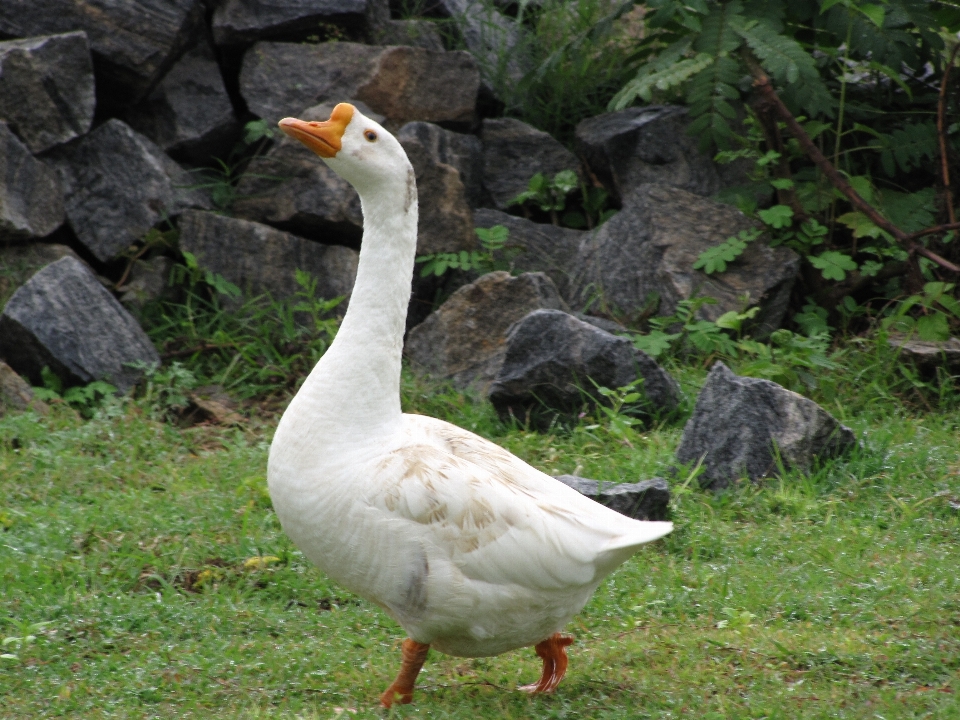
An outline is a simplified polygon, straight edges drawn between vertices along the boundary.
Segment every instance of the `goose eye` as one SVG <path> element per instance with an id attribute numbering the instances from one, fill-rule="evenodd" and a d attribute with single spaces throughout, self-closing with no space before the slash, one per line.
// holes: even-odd
<path id="1" fill-rule="evenodd" d="M 368 130 L 364 132 L 364 137 L 370 142 L 375 142 L 378 138 L 377 133 L 372 130 Z"/>

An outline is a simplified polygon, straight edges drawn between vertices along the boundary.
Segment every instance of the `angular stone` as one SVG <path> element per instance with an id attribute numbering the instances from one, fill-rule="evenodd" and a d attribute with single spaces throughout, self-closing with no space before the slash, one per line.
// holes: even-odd
<path id="1" fill-rule="evenodd" d="M 86 32 L 94 60 L 98 99 L 104 110 L 112 112 L 118 107 L 131 105 L 144 97 L 186 47 L 202 20 L 202 6 L 199 0 L 145 0 L 129 1 L 107 0 L 4 0 L 0 5 L 0 36 L 25 37 L 82 30 Z"/>
<path id="2" fill-rule="evenodd" d="M 556 476 L 557 480 L 595 501 L 631 518 L 646 521 L 659 521 L 668 519 L 669 513 L 670 490 L 666 481 L 661 477 L 635 483 L 610 483 L 593 480 L 571 475 Z"/>
<path id="3" fill-rule="evenodd" d="M 300 288 L 296 281 L 296 270 L 306 271 L 317 280 L 316 297 L 329 299 L 350 294 L 356 277 L 358 253 L 346 247 L 320 244 L 257 223 L 226 217 L 209 212 L 187 211 L 181 216 L 179 224 L 181 249 L 194 253 L 201 267 L 219 274 L 242 289 L 249 297 L 269 292 L 275 300 L 293 296 Z M 341 313 L 345 310 L 346 302 L 337 307 Z"/>
<path id="4" fill-rule="evenodd" d="M 0 418 L 9 410 L 20 411 L 31 409 L 41 415 L 49 414 L 49 406 L 41 400 L 35 397 L 32 387 L 9 366 L 4 362 L 0 360 Z"/>
<path id="5" fill-rule="evenodd" d="M 0 242 L 21 241 L 46 237 L 64 222 L 64 198 L 60 179 L 56 170 L 33 156 L 28 149 L 4 123 L 0 121 Z"/>
<path id="6" fill-rule="evenodd" d="M 888 337 L 889 346 L 898 350 L 901 358 L 910 360 L 923 370 L 931 370 L 937 367 L 954 368 L 960 368 L 960 339 L 951 337 L 944 341 L 925 341 L 918 338 L 892 332 Z"/>
<path id="7" fill-rule="evenodd" d="M 538 429 L 546 429 L 554 422 L 575 423 L 580 413 L 607 402 L 597 390 L 597 386 L 616 390 L 642 377 L 643 383 L 637 388 L 642 394 L 642 400 L 623 409 L 626 414 L 645 417 L 663 416 L 673 411 L 678 403 L 679 389 L 675 381 L 650 357 L 634 347 L 628 339 L 615 336 L 559 310 L 536 310 L 511 327 L 507 335 L 504 361 L 489 391 L 489 398 L 503 420 L 513 417 Z"/>
<path id="8" fill-rule="evenodd" d="M 716 298 L 718 304 L 702 306 L 699 314 L 703 319 L 714 320 L 729 310 L 742 310 L 744 296 L 749 295 L 749 305 L 760 304 L 761 310 L 754 320 L 753 335 L 763 337 L 778 328 L 787 307 L 791 290 L 799 269 L 799 258 L 791 249 L 781 247 L 772 248 L 761 239 L 753 242 L 722 274 L 708 275 L 692 268 L 701 253 L 756 225 L 735 208 L 676 188 L 660 185 L 644 185 L 624 201 L 624 208 L 584 240 L 578 261 L 581 271 L 577 281 L 577 295 L 581 304 L 596 303 L 599 296 L 605 305 L 628 315 L 642 310 L 652 292 L 660 298 L 658 315 L 671 315 L 681 300 L 699 295 Z"/>
<path id="9" fill-rule="evenodd" d="M 520 79 L 531 62 L 523 55 L 522 34 L 516 23 L 487 3 L 470 0 L 436 0 L 435 9 L 454 20 L 465 45 L 481 66 L 485 77 L 493 77 L 505 71 L 514 80 Z"/>
<path id="10" fill-rule="evenodd" d="M 479 207 L 482 200 L 483 149 L 480 140 L 474 135 L 449 131 L 433 123 L 421 122 L 412 122 L 403 126 L 396 135 L 406 148 L 408 143 L 415 143 L 423 147 L 434 161 L 452 166 L 458 171 L 466 193 L 467 200 L 471 208 Z"/>
<path id="11" fill-rule="evenodd" d="M 172 289 L 169 284 L 169 280 L 174 264 L 172 259 L 162 256 L 157 256 L 147 260 L 136 260 L 131 269 L 128 278 L 122 287 L 118 287 L 117 291 L 121 293 L 120 301 L 125 307 L 140 309 L 147 303 L 170 295 Z"/>
<path id="12" fill-rule="evenodd" d="M 77 141 L 56 149 L 52 157 L 60 169 L 63 178 L 67 219 L 80 241 L 101 261 L 110 261 L 159 222 L 173 218 L 188 207 L 209 207 L 209 201 L 200 192 L 188 189 L 199 182 L 171 159 L 154 143 L 119 120 L 112 119 Z"/>
<path id="13" fill-rule="evenodd" d="M 576 149 L 593 175 L 609 190 L 616 201 L 620 202 L 642 184 L 653 183 L 677 187 L 702 196 L 714 195 L 725 185 L 742 183 L 746 178 L 736 176 L 740 168 L 735 165 L 716 165 L 710 156 L 700 152 L 697 138 L 686 133 L 689 122 L 687 108 L 675 106 L 653 106 L 630 108 L 585 119 L 576 127 Z"/>
<path id="14" fill-rule="evenodd" d="M 32 277 L 35 273 L 53 262 L 67 256 L 77 257 L 75 253 L 67 246 L 55 244 L 35 243 L 5 247 L 0 246 L 0 308 L 2 308 L 15 291 Z"/>
<path id="15" fill-rule="evenodd" d="M 359 197 L 353 187 L 330 169 L 318 156 L 306 150 L 300 142 L 281 134 L 267 151 L 252 160 L 237 186 L 237 197 L 231 208 L 233 213 L 243 219 L 269 224 L 296 234 L 329 244 L 340 243 L 359 246 L 363 223 Z M 327 121 L 335 104 L 331 102 L 308 108 L 297 116 L 307 121 Z M 357 107 L 367 115 L 366 105 Z M 371 112 L 373 119 L 378 120 L 382 117 Z"/>
<path id="16" fill-rule="evenodd" d="M 841 424 L 814 402 L 771 381 L 737 376 L 721 362 L 717 362 L 711 370 L 699 395 L 692 415 L 686 425 L 676 454 L 677 460 L 691 466 L 702 461 L 703 473 L 698 477 L 702 487 L 721 490 L 743 476 L 753 481 L 778 472 L 778 460 L 788 469 L 810 470 L 816 460 L 834 457 L 853 447 L 856 441 L 853 431 Z"/>
<path id="17" fill-rule="evenodd" d="M 496 208 L 503 210 L 507 208 L 510 201 L 529 188 L 529 179 L 540 172 L 550 180 L 559 172 L 566 170 L 579 171 L 580 163 L 577 157 L 550 135 L 516 119 L 510 118 L 484 119 L 481 134 L 484 156 L 483 183 Z"/>
<path id="18" fill-rule="evenodd" d="M 505 258 L 516 249 L 520 249 L 520 253 L 512 257 L 512 270 L 520 272 L 542 271 L 553 280 L 564 300 L 572 306 L 577 306 L 576 283 L 580 246 L 589 233 L 547 224 L 537 223 L 492 209 L 478 209 L 474 214 L 475 227 L 484 228 L 502 225 L 508 229 L 509 233 L 504 252 L 498 252 L 496 256 Z"/>
<path id="19" fill-rule="evenodd" d="M 129 390 L 143 373 L 129 363 L 159 364 L 160 359 L 154 347 L 139 325 L 81 261 L 69 255 L 45 267 L 15 292 L 0 315 L 0 355 L 19 373 L 36 385 L 41 384 L 41 371 L 46 365 L 68 385 L 88 383 L 95 380 L 105 380 L 124 392 Z"/>
<path id="20" fill-rule="evenodd" d="M 534 310 L 545 308 L 565 309 L 565 305 L 549 277 L 541 273 L 526 273 L 514 278 L 505 272 L 499 271 L 484 275 L 474 282 L 458 289 L 444 304 L 408 333 L 404 348 L 404 354 L 415 373 L 449 381 L 458 388 L 472 387 L 482 390 L 495 378 L 503 361 L 506 345 L 506 335 L 510 326 Z"/>
<path id="21" fill-rule="evenodd" d="M 423 48 L 423 49 L 440 52 L 444 51 L 443 41 L 434 23 L 426 20 L 415 19 L 411 20 L 388 20 L 376 28 L 371 34 L 371 40 L 373 44 L 384 46 L 393 45 L 399 45 Z"/>
<path id="22" fill-rule="evenodd" d="M 259 42 L 244 55 L 240 79 L 240 90 L 251 111 L 271 124 L 325 101 L 339 102 L 344 98 L 355 98 L 366 103 L 396 127 L 410 121 L 469 123 L 474 117 L 479 80 L 479 73 L 474 59 L 467 52 L 438 52 L 410 47 L 383 47 L 344 42 L 302 44 Z"/>
<path id="23" fill-rule="evenodd" d="M 313 34 L 317 34 L 321 24 L 332 23 L 359 26 L 363 21 L 368 5 L 367 0 L 225 0 L 215 9 L 212 20 L 213 39 L 217 45 L 249 44 L 262 39 L 272 39 L 302 40 Z"/>
<path id="24" fill-rule="evenodd" d="M 176 63 L 147 98 L 129 111 L 124 118 L 132 128 L 149 138 L 175 159 L 196 164 L 208 163 L 212 157 L 226 158 L 239 136 L 239 126 L 223 81 L 219 66 L 207 41 L 203 39 Z"/>
<path id="25" fill-rule="evenodd" d="M 399 132 L 398 137 L 415 171 L 418 194 L 425 201 L 421 203 L 418 230 L 417 253 L 422 255 L 440 252 L 454 252 L 473 249 L 476 245 L 472 212 L 459 171 L 453 166 L 442 161 L 437 147 L 432 142 L 423 142 L 413 126 L 425 126 L 429 123 L 412 123 L 403 127 L 409 132 Z M 445 132 L 435 125 L 439 132 Z"/>
<path id="26" fill-rule="evenodd" d="M 93 66 L 86 34 L 82 32 L 67 33 L 0 42 L 0 120 L 4 120 L 34 154 L 87 133 L 94 119 L 95 91 Z"/>

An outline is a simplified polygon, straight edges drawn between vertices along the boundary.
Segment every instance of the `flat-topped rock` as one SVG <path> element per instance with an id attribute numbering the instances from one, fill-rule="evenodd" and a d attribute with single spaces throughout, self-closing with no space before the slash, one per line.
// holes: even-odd
<path id="1" fill-rule="evenodd" d="M 457 289 L 444 304 L 408 333 L 404 347 L 404 355 L 415 373 L 449 381 L 458 388 L 472 387 L 482 391 L 495 378 L 503 362 L 507 332 L 510 326 L 534 310 L 543 308 L 562 309 L 567 308 L 549 277 L 541 273 L 526 273 L 512 278 L 508 272 L 499 271 L 484 275 L 474 282 Z"/>
<path id="2" fill-rule="evenodd" d="M 316 34 L 321 23 L 332 23 L 358 26 L 363 23 L 369 0 L 253 0 L 225 0 L 217 5 L 212 18 L 212 29 L 214 41 L 218 45 L 248 44 L 263 39 L 303 40 Z"/>
<path id="3" fill-rule="evenodd" d="M 190 189 L 198 180 L 186 172 L 154 143 L 119 120 L 111 119 L 84 137 L 55 150 L 52 158 L 60 170 L 63 181 L 67 220 L 81 242 L 100 261 L 110 261 L 159 222 L 174 218 L 189 207 L 210 207 L 209 201 L 201 192 Z"/>
<path id="4" fill-rule="evenodd" d="M 66 256 L 77 257 L 73 250 L 64 245 L 41 243 L 31 243 L 0 247 L 0 303 L 0 310 L 16 290 L 25 283 L 38 271 L 50 264 Z"/>
<path id="5" fill-rule="evenodd" d="M 397 128 L 408 121 L 421 121 L 469 124 L 474 118 L 480 73 L 472 56 L 465 52 L 439 52 L 412 47 L 394 46 L 384 47 L 345 42 L 306 44 L 259 42 L 245 53 L 240 78 L 240 90 L 251 111 L 272 124 L 287 116 L 295 116 L 305 108 L 327 101 L 339 102 L 345 98 L 356 98 L 386 117 L 389 124 Z"/>
<path id="6" fill-rule="evenodd" d="M 55 168 L 36 158 L 4 122 L 0 121 L 0 242 L 16 242 L 42 238 L 50 234 L 62 224 L 65 217 L 63 192 L 60 178 Z"/>
<path id="7" fill-rule="evenodd" d="M 301 289 L 296 280 L 297 269 L 308 273 L 317 280 L 316 297 L 328 299 L 349 295 L 356 277 L 358 257 L 357 251 L 342 246 L 324 245 L 260 224 L 201 211 L 187 211 L 181 217 L 179 223 L 181 249 L 194 253 L 201 267 L 219 274 L 242 289 L 249 297 L 269 292 L 275 299 L 289 298 Z M 342 313 L 346 308 L 346 302 L 337 308 Z"/>
<path id="8" fill-rule="evenodd" d="M 129 390 L 143 374 L 130 363 L 159 364 L 160 359 L 152 343 L 134 319 L 100 283 L 90 269 L 75 257 L 67 256 L 45 267 L 14 293 L 0 314 L 0 354 L 13 369 L 36 385 L 42 384 L 41 370 L 48 366 L 68 386 L 102 380 L 111 383 L 122 392 Z"/>
<path id="9" fill-rule="evenodd" d="M 93 120 L 96 99 L 93 66 L 86 33 L 80 31 L 35 37 L 0 42 L 0 116 L 20 138 L 32 153 L 39 153 L 88 132 Z"/>
<path id="10" fill-rule="evenodd" d="M 669 519 L 670 490 L 667 481 L 661 477 L 634 483 L 608 483 L 572 475 L 556 476 L 557 480 L 599 503 L 628 517 L 644 521 L 660 521 Z"/>
<path id="11" fill-rule="evenodd" d="M 708 275 L 692 268 L 702 252 L 757 224 L 735 208 L 673 187 L 661 185 L 643 185 L 624 201 L 623 209 L 584 239 L 577 262 L 580 270 L 577 281 L 578 304 L 590 308 L 600 297 L 607 306 L 628 315 L 642 311 L 653 292 L 661 299 L 657 315 L 671 315 L 681 300 L 699 296 L 708 296 L 717 300 L 716 304 L 702 306 L 699 317 L 713 321 L 729 310 L 743 311 L 743 296 L 749 295 L 749 305 L 760 305 L 752 330 L 755 337 L 763 337 L 779 327 L 788 305 L 790 293 L 799 270 L 799 256 L 784 246 L 772 248 L 761 238 L 749 244 L 744 252 L 721 274 Z"/>
<path id="12" fill-rule="evenodd" d="M 723 489 L 742 477 L 754 481 L 777 473 L 779 461 L 785 468 L 809 471 L 818 460 L 834 457 L 853 447 L 856 441 L 853 431 L 841 424 L 814 402 L 771 381 L 737 376 L 720 361 L 713 366 L 697 399 L 693 413 L 686 425 L 676 454 L 677 460 L 691 466 L 701 461 L 703 470 L 698 479 L 704 488 Z"/>
<path id="13" fill-rule="evenodd" d="M 650 357 L 634 347 L 630 340 L 609 333 L 559 310 L 532 311 L 508 330 L 503 363 L 489 391 L 489 398 L 503 421 L 514 419 L 543 431 L 554 423 L 575 424 L 582 412 L 592 412 L 597 404 L 608 405 L 609 401 L 597 390 L 598 386 L 615 390 L 642 379 L 637 391 L 641 395 L 637 401 L 624 406 L 620 412 L 639 418 L 663 417 L 677 408 L 679 389 L 675 381 Z"/>
<path id="14" fill-rule="evenodd" d="M 955 368 L 960 367 L 960 338 L 952 337 L 942 341 L 928 341 L 898 333 L 890 333 L 887 340 L 890 347 L 897 349 L 902 358 L 911 360 L 923 369 L 928 370 L 938 367 Z"/>

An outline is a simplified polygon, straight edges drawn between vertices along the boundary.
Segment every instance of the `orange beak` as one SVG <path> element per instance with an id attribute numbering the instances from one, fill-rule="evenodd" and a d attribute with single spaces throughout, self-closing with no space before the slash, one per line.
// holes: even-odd
<path id="1" fill-rule="evenodd" d="M 293 138 L 298 140 L 322 158 L 334 158 L 342 146 L 342 137 L 346 128 L 353 116 L 355 109 L 350 103 L 340 103 L 334 108 L 328 121 L 322 122 L 308 122 L 289 117 L 279 121 L 278 125 L 283 132 Z"/>

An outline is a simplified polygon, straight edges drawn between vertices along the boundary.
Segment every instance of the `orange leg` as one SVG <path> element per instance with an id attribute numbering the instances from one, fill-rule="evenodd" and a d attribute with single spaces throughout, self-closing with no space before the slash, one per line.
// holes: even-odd
<path id="1" fill-rule="evenodd" d="M 395 702 L 401 704 L 408 704 L 412 702 L 414 686 L 418 675 L 427 657 L 429 649 L 429 644 L 422 644 L 408 638 L 403 641 L 402 648 L 402 665 L 397 677 L 380 697 L 380 703 L 385 708 L 390 708 Z"/>
<path id="2" fill-rule="evenodd" d="M 541 677 L 537 683 L 519 687 L 520 690 L 532 693 L 544 693 L 554 691 L 564 676 L 567 668 L 568 662 L 565 647 L 573 643 L 573 638 L 556 632 L 550 637 L 535 646 L 536 653 L 543 661 L 543 669 Z"/>

